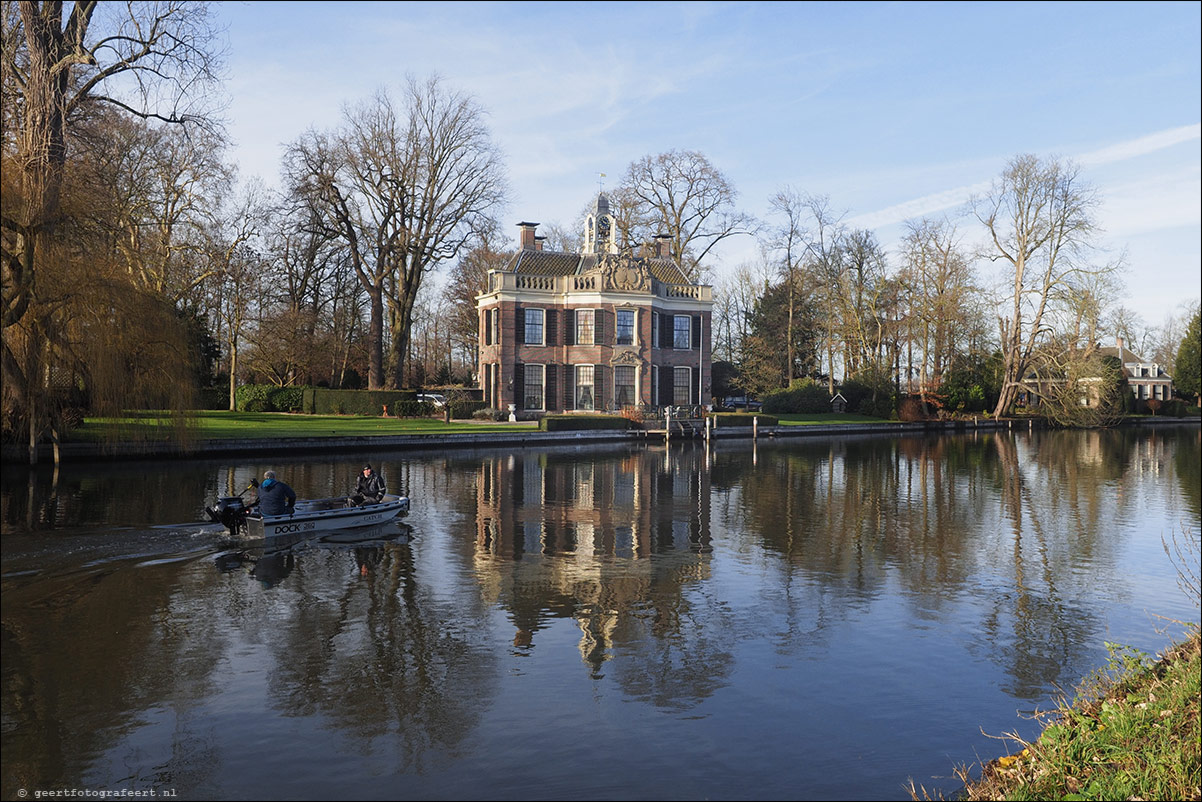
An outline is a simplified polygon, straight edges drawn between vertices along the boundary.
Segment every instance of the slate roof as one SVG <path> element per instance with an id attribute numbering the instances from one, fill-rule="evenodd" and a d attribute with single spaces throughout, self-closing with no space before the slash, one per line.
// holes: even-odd
<path id="1" fill-rule="evenodd" d="M 575 254 L 524 249 L 517 252 L 505 268 L 506 272 L 520 273 L 530 275 L 542 275 L 555 276 L 576 275 L 589 272 L 598 266 L 600 258 L 598 254 Z M 673 260 L 661 258 L 651 258 L 645 260 L 653 277 L 664 284 L 692 284 Z"/>

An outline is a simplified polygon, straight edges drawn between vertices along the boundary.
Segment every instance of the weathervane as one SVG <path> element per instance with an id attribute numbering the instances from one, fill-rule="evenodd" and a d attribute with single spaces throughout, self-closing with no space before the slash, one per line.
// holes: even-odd
<path id="1" fill-rule="evenodd" d="M 598 193 L 601 194 L 603 189 L 603 180 L 606 176 L 606 174 L 602 172 L 598 172 Z"/>

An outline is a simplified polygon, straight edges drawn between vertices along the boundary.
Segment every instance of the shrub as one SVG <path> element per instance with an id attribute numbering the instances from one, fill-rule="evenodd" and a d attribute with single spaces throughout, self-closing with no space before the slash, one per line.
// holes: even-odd
<path id="1" fill-rule="evenodd" d="M 767 393 L 763 399 L 763 411 L 767 413 L 780 414 L 810 414 L 831 412 L 831 396 L 825 387 L 807 377 L 794 380 L 787 389 L 779 389 Z"/>
<path id="2" fill-rule="evenodd" d="M 630 427 L 630 423 L 627 419 L 620 416 L 606 415 L 574 415 L 550 415 L 542 417 L 539 422 L 539 431 L 600 430 L 625 430 Z"/>
<path id="3" fill-rule="evenodd" d="M 393 416 L 400 418 L 405 418 L 428 417 L 434 415 L 438 410 L 433 403 L 425 401 L 407 400 L 399 400 L 393 402 L 390 406 Z"/>
<path id="4" fill-rule="evenodd" d="M 508 419 L 508 415 L 504 411 L 488 407 L 479 409 L 472 413 L 472 418 L 479 420 L 504 421 Z"/>
<path id="5" fill-rule="evenodd" d="M 898 403 L 897 408 L 897 416 L 899 420 L 910 422 L 925 420 L 927 416 L 924 405 L 920 397 L 915 395 L 904 396 Z"/>
<path id="6" fill-rule="evenodd" d="M 469 400 L 451 400 L 449 404 L 452 419 L 475 419 L 477 412 L 488 409 L 487 403 L 483 401 Z"/>
<path id="7" fill-rule="evenodd" d="M 270 385 L 241 385 L 236 388 L 235 395 L 235 407 L 237 411 L 255 413 L 272 411 L 269 395 Z"/>
<path id="8" fill-rule="evenodd" d="M 228 387 L 212 387 L 201 389 L 197 400 L 197 408 L 201 410 L 228 410 L 229 406 L 229 392 Z"/>

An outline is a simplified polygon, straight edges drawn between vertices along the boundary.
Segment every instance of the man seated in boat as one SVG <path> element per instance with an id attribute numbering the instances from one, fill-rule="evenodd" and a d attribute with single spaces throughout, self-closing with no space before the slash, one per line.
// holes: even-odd
<path id="1" fill-rule="evenodd" d="M 350 499 L 350 503 L 355 506 L 378 503 L 383 500 L 386 490 L 385 482 L 382 476 L 374 471 L 371 465 L 367 463 L 359 477 L 354 495 Z"/>
<path id="2" fill-rule="evenodd" d="M 264 473 L 264 481 L 258 486 L 258 497 L 255 503 L 258 507 L 261 514 L 265 516 L 274 516 L 292 513 L 294 508 L 297 496 L 293 489 L 284 482 L 277 480 L 274 470 L 269 470 Z"/>

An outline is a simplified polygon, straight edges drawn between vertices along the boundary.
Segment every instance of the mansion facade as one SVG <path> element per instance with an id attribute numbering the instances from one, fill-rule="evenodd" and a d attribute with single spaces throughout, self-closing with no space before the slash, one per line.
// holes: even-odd
<path id="1" fill-rule="evenodd" d="M 545 251 L 535 223 L 521 222 L 521 248 L 503 269 L 489 272 L 487 291 L 476 298 L 479 317 L 480 387 L 489 406 L 528 418 L 551 412 L 584 411 L 616 411 L 631 407 L 711 404 L 712 287 L 691 282 L 669 254 L 664 236 L 656 239 L 654 252 L 644 257 L 618 251 L 615 222 L 605 194 L 599 194 L 585 222 L 583 251 L 577 254 Z"/>

